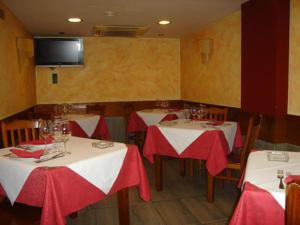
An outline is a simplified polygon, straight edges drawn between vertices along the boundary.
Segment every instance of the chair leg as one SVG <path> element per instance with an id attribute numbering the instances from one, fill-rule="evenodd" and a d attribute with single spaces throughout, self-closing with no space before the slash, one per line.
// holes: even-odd
<path id="1" fill-rule="evenodd" d="M 209 174 L 209 171 L 207 174 L 207 186 L 208 184 L 207 189 L 208 187 L 207 192 L 207 198 L 208 202 L 213 202 L 214 200 L 214 180 L 213 176 Z"/>

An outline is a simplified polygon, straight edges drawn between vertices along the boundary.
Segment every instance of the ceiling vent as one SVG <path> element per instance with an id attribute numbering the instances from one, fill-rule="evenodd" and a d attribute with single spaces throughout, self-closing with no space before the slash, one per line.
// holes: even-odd
<path id="1" fill-rule="evenodd" d="M 94 26 L 93 29 L 93 34 L 94 36 L 105 37 L 137 37 L 142 35 L 148 31 L 148 28 L 146 27 L 139 26 L 119 25 L 111 25 L 109 26 Z"/>

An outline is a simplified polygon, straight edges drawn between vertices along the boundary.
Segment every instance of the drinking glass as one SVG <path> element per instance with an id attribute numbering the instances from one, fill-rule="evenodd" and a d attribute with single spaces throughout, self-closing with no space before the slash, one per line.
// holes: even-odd
<path id="1" fill-rule="evenodd" d="M 62 123 L 61 126 L 61 140 L 64 144 L 64 152 L 69 154 L 72 153 L 68 151 L 67 146 L 67 142 L 68 142 L 71 135 L 71 130 L 68 122 L 64 122 L 66 123 Z"/>
<path id="2" fill-rule="evenodd" d="M 192 119 L 196 119 L 195 118 L 197 114 L 197 109 L 193 107 L 194 108 L 191 108 L 190 112 L 192 116 Z"/>
<path id="3" fill-rule="evenodd" d="M 40 138 L 41 136 L 44 141 L 45 145 L 45 150 L 47 150 L 47 142 L 48 140 L 51 135 L 52 131 L 52 122 L 49 120 L 39 120 L 38 125 Z"/>
<path id="4" fill-rule="evenodd" d="M 59 144 L 60 143 L 62 142 L 62 137 L 61 139 L 62 135 L 61 126 L 59 123 L 54 123 L 53 126 L 52 131 L 52 135 L 54 139 L 55 145 L 56 152 L 57 151 L 59 152 L 60 151 Z"/>
<path id="5" fill-rule="evenodd" d="M 190 110 L 188 109 L 184 109 L 184 118 L 187 120 L 191 119 L 190 118 Z"/>

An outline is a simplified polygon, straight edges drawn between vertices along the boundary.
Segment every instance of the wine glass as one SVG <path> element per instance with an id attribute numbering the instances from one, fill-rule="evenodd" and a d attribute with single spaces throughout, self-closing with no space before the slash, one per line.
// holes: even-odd
<path id="1" fill-rule="evenodd" d="M 71 135 L 71 130 L 68 122 L 64 122 L 66 123 L 62 123 L 61 126 L 61 140 L 64 144 L 64 152 L 69 154 L 72 152 L 67 151 L 67 140 L 68 142 Z"/>
<path id="2" fill-rule="evenodd" d="M 48 142 L 50 135 L 51 137 L 52 129 L 52 122 L 49 120 L 39 120 L 38 125 L 39 130 L 39 134 L 42 138 L 44 140 L 45 146 L 45 150 L 47 150 L 47 140 Z"/>
<path id="3" fill-rule="evenodd" d="M 54 123 L 53 126 L 52 131 L 52 135 L 54 139 L 56 150 L 59 151 L 59 146 L 58 144 L 62 142 L 62 132 L 61 127 L 59 123 Z"/>
<path id="4" fill-rule="evenodd" d="M 191 108 L 190 112 L 192 116 L 192 119 L 196 119 L 195 118 L 197 114 L 197 109 L 193 107 L 194 108 Z"/>

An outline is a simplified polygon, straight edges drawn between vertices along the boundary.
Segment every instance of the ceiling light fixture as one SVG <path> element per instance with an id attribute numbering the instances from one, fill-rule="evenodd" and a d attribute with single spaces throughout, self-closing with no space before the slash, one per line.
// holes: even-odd
<path id="1" fill-rule="evenodd" d="M 72 23 L 78 23 L 82 22 L 82 19 L 78 17 L 74 17 L 72 18 L 68 18 L 68 21 Z"/>
<path id="2" fill-rule="evenodd" d="M 171 21 L 167 20 L 162 20 L 158 21 L 158 24 L 161 25 L 167 25 L 171 23 Z"/>

